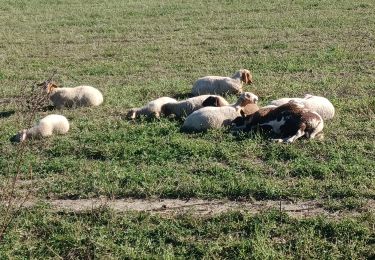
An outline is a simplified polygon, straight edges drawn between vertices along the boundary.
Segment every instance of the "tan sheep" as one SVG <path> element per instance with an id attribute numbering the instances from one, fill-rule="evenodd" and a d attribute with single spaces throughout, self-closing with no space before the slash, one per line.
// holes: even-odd
<path id="1" fill-rule="evenodd" d="M 39 121 L 36 125 L 31 128 L 20 131 L 17 135 L 12 138 L 12 141 L 17 142 L 22 142 L 28 139 L 36 139 L 48 137 L 54 134 L 64 134 L 68 132 L 70 127 L 69 122 L 65 116 L 54 114 L 52 114 L 45 117 Z"/>
<path id="2" fill-rule="evenodd" d="M 159 119 L 162 113 L 162 108 L 165 104 L 170 103 L 176 103 L 177 101 L 178 100 L 168 97 L 161 97 L 148 103 L 144 106 L 140 108 L 134 108 L 129 110 L 127 114 L 127 118 L 132 119 L 139 118 L 137 117 L 144 116 L 150 118 L 154 117 Z"/>
<path id="3" fill-rule="evenodd" d="M 240 129 L 246 131 L 250 131 L 258 127 L 269 132 L 277 137 L 274 141 L 280 142 L 291 143 L 303 136 L 305 136 L 310 139 L 314 139 L 316 137 L 323 138 L 322 132 L 324 125 L 323 119 L 319 114 L 308 109 L 301 103 L 296 102 L 295 100 L 292 100 L 287 103 L 277 107 L 272 107 L 262 108 L 252 115 L 245 117 L 241 125 L 235 127 L 236 130 Z M 236 119 L 237 122 L 241 122 L 241 120 Z"/>
<path id="4" fill-rule="evenodd" d="M 101 92 L 97 89 L 93 87 L 89 86 L 78 86 L 73 88 L 59 87 L 53 82 L 45 82 L 45 89 L 49 95 L 49 97 L 53 105 L 60 109 L 64 107 L 71 107 L 78 106 L 76 107 L 89 106 L 99 106 L 103 101 L 103 96 Z"/>
<path id="5" fill-rule="evenodd" d="M 241 69 L 235 73 L 232 77 L 214 76 L 206 76 L 199 79 L 194 83 L 192 90 L 192 95 L 215 94 L 219 95 L 234 94 L 241 94 L 243 91 L 243 84 L 249 84 L 253 83 L 252 76 L 249 70 Z"/>

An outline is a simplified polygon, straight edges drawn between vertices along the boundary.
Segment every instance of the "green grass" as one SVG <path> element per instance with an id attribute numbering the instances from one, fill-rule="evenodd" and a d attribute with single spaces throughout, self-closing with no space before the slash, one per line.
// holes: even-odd
<path id="1" fill-rule="evenodd" d="M 5 240 L 6 244 L 0 244 L 0 252 L 5 252 L 2 257 L 19 257 L 38 258 L 42 257 L 53 258 L 60 257 L 65 259 L 90 258 L 122 259 L 127 258 L 136 259 L 155 258 L 185 258 L 270 259 L 309 258 L 319 259 L 332 258 L 358 259 L 374 257 L 373 216 L 365 215 L 359 218 L 345 219 L 338 222 L 321 217 L 312 219 L 295 220 L 277 212 L 269 211 L 257 216 L 233 212 L 214 217 L 195 218 L 189 215 L 179 216 L 175 218 L 162 218 L 143 213 L 130 213 L 120 216 L 108 210 L 93 211 L 86 214 L 72 215 L 58 215 L 50 213 L 46 207 L 38 207 L 31 211 L 22 213 L 16 224 L 17 229 L 9 232 Z"/>
<path id="2" fill-rule="evenodd" d="M 18 96 L 24 88 L 48 77 L 56 70 L 56 81 L 63 86 L 92 85 L 103 91 L 105 102 L 101 107 L 52 111 L 66 115 L 71 120 L 71 130 L 68 135 L 28 143 L 22 168 L 25 173 L 32 167 L 39 198 L 152 197 L 168 198 L 269 199 L 318 200 L 328 209 L 357 209 L 365 199 L 375 199 L 375 174 L 374 145 L 375 131 L 374 37 L 375 32 L 374 5 L 371 1 L 231 1 L 105 1 L 47 1 L 43 0 L 19 1 L 3 0 L 0 7 L 0 98 Z M 259 222 L 259 234 L 252 229 L 243 232 L 243 223 L 231 215 L 210 219 L 215 234 L 206 231 L 201 242 L 199 234 L 192 235 L 197 241 L 166 242 L 170 223 L 178 236 L 201 229 L 205 220 L 195 217 L 165 219 L 142 214 L 115 216 L 113 226 L 101 222 L 107 213 L 98 213 L 98 220 L 83 216 L 73 217 L 68 214 L 47 213 L 45 218 L 37 219 L 46 210 L 36 209 L 22 214 L 11 228 L 9 236 L 0 248 L 4 255 L 29 256 L 36 258 L 53 257 L 51 250 L 44 250 L 45 243 L 60 255 L 68 257 L 69 249 L 82 256 L 91 253 L 81 250 L 89 245 L 84 230 L 74 232 L 74 226 L 88 225 L 96 232 L 93 239 L 104 246 L 94 254 L 146 258 L 151 256 L 166 257 L 243 257 L 249 254 L 255 258 L 306 258 L 323 256 L 328 258 L 345 257 L 359 258 L 374 255 L 368 250 L 374 242 L 374 231 L 368 223 L 355 219 L 331 221 L 319 219 L 305 220 L 286 220 L 286 224 L 279 226 L 273 215 L 245 216 L 251 223 L 270 216 L 270 223 Z M 188 93 L 194 80 L 205 75 L 231 75 L 240 68 L 251 69 L 255 83 L 245 89 L 259 95 L 262 105 L 275 98 L 287 96 L 302 96 L 306 93 L 322 95 L 330 99 L 336 108 L 336 118 L 325 123 L 325 140 L 321 142 L 301 140 L 292 145 L 274 144 L 257 134 L 234 136 L 223 129 L 201 134 L 184 134 L 179 131 L 181 122 L 167 119 L 132 122 L 122 120 L 121 116 L 128 108 L 142 105 L 159 96 L 174 96 Z M 15 104 L 2 104 L 0 112 L 16 111 L 13 115 L 0 117 L 0 186 L 16 172 L 18 147 L 9 142 L 10 137 L 26 126 L 24 113 Z M 288 234 L 287 244 L 279 246 L 274 242 L 268 247 L 271 232 L 268 225 L 274 225 L 272 232 Z M 35 224 L 42 237 L 27 240 L 27 245 L 22 245 L 22 231 L 34 233 L 30 226 Z M 138 227 L 151 225 L 154 221 L 163 223 L 157 229 L 158 235 Z M 39 226 L 36 221 L 54 222 L 58 226 L 44 234 L 44 224 Z M 121 221 L 129 217 L 129 222 L 131 235 L 124 233 Z M 327 224 L 331 230 L 341 230 L 328 238 L 324 234 Z M 347 241 L 353 229 L 366 230 Z M 105 240 L 104 235 L 118 237 L 118 242 Z M 39 112 L 35 118 L 41 118 L 47 112 Z M 18 243 L 20 248 L 12 249 L 12 243 Z M 135 241 L 119 246 L 128 239 Z M 236 238 L 228 239 L 232 231 Z"/>

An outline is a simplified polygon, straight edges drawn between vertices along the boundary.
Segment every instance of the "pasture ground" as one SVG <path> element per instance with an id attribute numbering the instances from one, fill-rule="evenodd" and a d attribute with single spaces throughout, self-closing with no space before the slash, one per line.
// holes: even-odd
<path id="1" fill-rule="evenodd" d="M 373 203 L 375 196 L 375 130 L 375 28 L 374 3 L 368 0 L 354 1 L 303 0 L 291 1 L 171 1 L 139 0 L 135 1 L 61 0 L 2 0 L 0 6 L 0 197 L 3 201 L 11 196 L 27 197 L 33 204 L 16 213 L 0 242 L 0 258 L 197 258 L 370 258 L 375 256 L 375 235 Z M 181 122 L 171 119 L 131 122 L 121 119 L 127 109 L 144 104 L 160 96 L 186 97 L 195 79 L 205 75 L 231 75 L 240 68 L 248 68 L 253 72 L 254 84 L 245 89 L 259 95 L 261 105 L 275 98 L 287 96 L 302 96 L 307 93 L 325 96 L 335 105 L 337 115 L 333 120 L 325 122 L 325 141 L 299 141 L 291 145 L 271 143 L 259 134 L 232 135 L 225 128 L 202 134 L 184 134 L 179 131 Z M 41 141 L 32 141 L 21 147 L 10 143 L 9 138 L 28 124 L 28 116 L 17 100 L 32 84 L 48 78 L 55 70 L 58 84 L 69 87 L 86 84 L 100 88 L 106 100 L 101 107 L 46 111 L 35 113 L 34 121 L 49 113 L 62 113 L 71 120 L 70 134 Z M 99 198 L 108 200 L 135 199 L 141 200 L 180 199 L 220 200 L 235 202 L 290 201 L 298 203 L 312 201 L 331 216 L 320 214 L 296 218 L 281 210 L 265 208 L 256 213 L 236 209 L 218 214 L 195 214 L 189 211 L 178 214 L 154 214 L 150 212 L 116 211 L 104 204 L 86 211 L 54 210 L 44 201 L 71 200 L 94 200 Z M 7 208 L 3 202 L 0 206 L 0 226 L 7 222 Z M 14 194 L 9 192 L 13 176 L 18 175 Z M 331 217 L 340 212 L 340 218 Z"/>

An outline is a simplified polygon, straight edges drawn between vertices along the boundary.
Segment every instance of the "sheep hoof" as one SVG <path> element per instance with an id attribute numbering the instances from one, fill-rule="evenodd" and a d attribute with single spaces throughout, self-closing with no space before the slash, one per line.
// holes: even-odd
<path id="1" fill-rule="evenodd" d="M 318 136 L 317 134 L 315 138 L 320 141 L 324 140 L 324 133 L 319 133 Z"/>
<path id="2" fill-rule="evenodd" d="M 283 139 L 272 139 L 272 142 L 278 143 L 282 143 L 283 141 Z"/>

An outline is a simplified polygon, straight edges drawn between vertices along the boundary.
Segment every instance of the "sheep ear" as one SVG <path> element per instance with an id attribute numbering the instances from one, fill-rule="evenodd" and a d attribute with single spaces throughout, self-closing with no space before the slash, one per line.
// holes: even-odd
<path id="1" fill-rule="evenodd" d="M 216 97 L 216 107 L 221 107 L 226 105 L 224 104 L 223 104 L 222 100 L 218 97 Z"/>
<path id="2" fill-rule="evenodd" d="M 249 84 L 253 83 L 252 77 L 250 73 L 248 72 L 246 73 L 247 77 L 247 83 Z"/>
<path id="3" fill-rule="evenodd" d="M 26 130 L 23 130 L 21 136 L 20 140 L 21 142 L 25 141 L 27 137 Z"/>
<path id="4" fill-rule="evenodd" d="M 219 107 L 220 105 L 220 101 L 218 97 L 213 98 L 216 99 L 214 101 L 214 105 L 215 107 Z"/>
<path id="5" fill-rule="evenodd" d="M 58 88 L 58 86 L 54 83 L 50 83 L 52 82 L 48 83 L 47 83 L 45 88 L 46 88 L 47 93 L 51 93 L 54 88 Z"/>
<path id="6" fill-rule="evenodd" d="M 167 104 L 162 105 L 161 109 L 161 113 L 166 116 L 169 116 L 171 114 L 170 110 L 168 106 L 168 102 Z"/>
<path id="7" fill-rule="evenodd" d="M 241 81 L 244 81 L 242 82 L 247 83 L 247 77 L 246 72 L 242 72 L 241 77 Z"/>
<path id="8" fill-rule="evenodd" d="M 211 96 L 209 97 L 205 100 L 203 101 L 202 106 L 206 107 L 207 106 L 213 106 L 218 107 L 220 103 L 219 99 L 217 97 Z"/>

